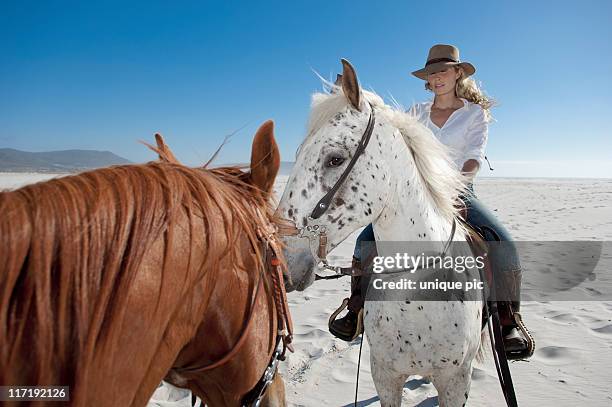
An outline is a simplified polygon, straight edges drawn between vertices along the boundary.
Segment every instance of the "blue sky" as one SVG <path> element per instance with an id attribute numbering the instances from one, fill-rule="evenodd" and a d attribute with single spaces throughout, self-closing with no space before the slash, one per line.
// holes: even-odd
<path id="1" fill-rule="evenodd" d="M 218 162 L 247 162 L 253 133 L 259 124 L 270 118 L 276 121 L 276 133 L 283 161 L 291 161 L 303 135 L 312 92 L 322 89 L 313 69 L 330 78 L 340 70 L 339 58 L 347 57 L 357 69 L 362 85 L 388 97 L 392 95 L 405 106 L 430 98 L 421 81 L 408 74 L 423 65 L 430 45 L 449 42 L 461 48 L 462 58 L 477 66 L 476 78 L 500 104 L 493 112 L 498 122 L 491 125 L 487 152 L 497 169 L 490 175 L 521 176 L 612 176 L 612 46 L 612 1 L 559 1 L 467 2 L 333 1 L 115 2 L 1 2 L 0 12 L 0 147 L 39 151 L 77 148 L 109 150 L 136 162 L 154 158 L 137 140 L 152 140 L 153 132 L 160 131 L 181 160 L 192 165 L 206 161 L 227 134 L 241 129 L 223 150 Z"/>

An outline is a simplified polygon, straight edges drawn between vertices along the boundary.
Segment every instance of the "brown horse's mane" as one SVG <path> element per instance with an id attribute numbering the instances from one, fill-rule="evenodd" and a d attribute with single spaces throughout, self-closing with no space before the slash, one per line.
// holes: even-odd
<path id="1" fill-rule="evenodd" d="M 244 264 L 238 260 L 252 255 L 253 263 L 262 266 L 257 230 L 281 222 L 275 216 L 267 196 L 249 183 L 250 174 L 237 167 L 209 169 L 184 167 L 170 154 L 160 155 L 163 161 L 136 165 L 116 166 L 64 177 L 0 193 L 0 383 L 8 383 L 11 379 L 9 366 L 16 363 L 15 357 L 23 357 L 23 339 L 29 337 L 32 348 L 27 370 L 34 384 L 70 383 L 68 375 L 87 369 L 96 345 L 108 339 L 114 326 L 118 329 L 131 284 L 153 242 L 163 240 L 166 259 L 171 248 L 179 214 L 186 214 L 190 230 L 195 222 L 203 223 L 206 264 L 199 266 L 199 270 L 216 270 L 216 264 L 227 255 L 236 264 Z M 240 244 L 219 245 L 211 236 L 225 233 L 226 242 L 236 242 L 246 236 L 254 248 L 252 253 L 240 252 Z M 164 261 L 162 273 L 172 272 Z"/>

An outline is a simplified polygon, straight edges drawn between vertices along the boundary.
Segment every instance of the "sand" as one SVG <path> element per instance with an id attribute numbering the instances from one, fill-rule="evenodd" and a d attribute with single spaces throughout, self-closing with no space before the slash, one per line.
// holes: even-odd
<path id="1" fill-rule="evenodd" d="M 609 377 L 612 373 L 612 301 L 598 301 L 596 293 L 582 301 L 523 301 L 523 315 L 537 342 L 537 351 L 529 362 L 513 362 L 511 368 L 520 406 L 612 406 Z M 482 201 L 495 212 L 517 240 L 612 240 L 612 180 L 562 179 L 516 179 L 482 178 L 476 182 L 476 192 Z M 303 292 L 289 293 L 289 300 L 295 326 L 295 352 L 280 366 L 286 384 L 289 406 L 346 406 L 353 404 L 359 347 L 359 340 L 349 344 L 335 338 L 327 332 L 327 321 L 330 314 L 349 293 L 349 279 L 318 282 Z M 490 355 L 483 364 L 476 364 L 468 406 L 504 406 L 503 398 Z M 411 377 L 405 385 L 402 405 L 425 407 L 438 405 L 434 386 L 419 377 Z M 380 406 L 371 378 L 369 363 L 369 347 L 366 340 L 363 347 L 358 399 L 358 406 Z M 50 174 L 0 174 L 0 190 L 50 178 Z M 354 243 L 359 231 L 356 231 L 329 256 L 332 263 L 346 265 L 350 263 Z M 285 175 L 277 180 L 275 191 L 280 194 L 287 180 Z M 177 404 L 158 402 L 149 405 L 177 406 Z"/>
<path id="2" fill-rule="evenodd" d="M 612 406 L 609 376 L 612 372 L 612 301 L 596 301 L 595 295 L 588 301 L 529 301 L 522 304 L 524 319 L 536 340 L 537 350 L 530 362 L 511 362 L 511 370 L 520 406 Z M 612 180 L 560 179 L 507 179 L 483 178 L 476 181 L 476 194 L 495 213 L 517 240 L 612 240 Z M 331 336 L 327 330 L 327 318 L 349 292 L 350 283 L 348 279 L 317 282 L 305 291 L 289 293 L 290 306 L 296 326 L 295 354 L 291 354 L 281 368 L 286 384 L 289 404 L 293 406 L 345 406 L 353 404 L 359 347 L 359 341 L 348 344 Z M 475 367 L 468 406 L 505 406 L 491 353 L 484 362 Z M 402 405 L 425 407 L 438 405 L 435 387 L 418 377 L 411 377 L 405 385 Z M 369 345 L 364 341 L 358 399 L 358 406 L 380 406 L 369 369 Z M 358 230 L 340 245 L 329 257 L 332 263 L 349 265 Z M 287 177 L 277 180 L 276 191 L 282 193 Z"/>
<path id="3" fill-rule="evenodd" d="M 57 174 L 35 173 L 4 173 L 0 172 L 0 190 L 11 189 L 15 189 L 23 186 L 29 184 L 37 182 L 44 181 L 67 174 Z"/>

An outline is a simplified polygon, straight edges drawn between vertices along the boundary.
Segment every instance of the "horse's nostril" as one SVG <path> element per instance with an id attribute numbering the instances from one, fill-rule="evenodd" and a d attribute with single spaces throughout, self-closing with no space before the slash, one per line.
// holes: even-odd
<path id="1" fill-rule="evenodd" d="M 294 284 L 293 280 L 289 274 L 283 274 L 283 281 L 286 292 L 291 292 L 295 290 L 296 288 L 296 286 Z"/>

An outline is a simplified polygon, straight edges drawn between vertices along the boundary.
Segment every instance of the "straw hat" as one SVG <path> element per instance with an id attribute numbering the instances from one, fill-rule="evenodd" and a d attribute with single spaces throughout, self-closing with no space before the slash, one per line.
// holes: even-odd
<path id="1" fill-rule="evenodd" d="M 450 66 L 454 66 L 458 65 L 462 67 L 467 77 L 475 73 L 476 69 L 470 62 L 461 62 L 459 56 L 459 50 L 455 46 L 442 44 L 437 44 L 430 48 L 425 67 L 419 70 L 412 72 L 413 75 L 423 80 L 427 80 L 427 75 L 433 73 L 440 71 Z"/>

